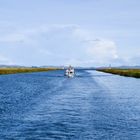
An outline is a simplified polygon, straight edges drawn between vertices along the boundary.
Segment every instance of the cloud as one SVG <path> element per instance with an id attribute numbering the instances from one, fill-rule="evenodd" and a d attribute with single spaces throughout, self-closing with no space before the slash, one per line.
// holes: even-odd
<path id="1" fill-rule="evenodd" d="M 4 36 L 0 38 L 0 42 L 5 43 L 14 43 L 24 41 L 26 38 L 25 34 L 15 33 L 16 34 L 11 34 Z"/>
<path id="2" fill-rule="evenodd" d="M 13 63 L 10 59 L 2 55 L 0 55 L 0 64 L 3 64 L 12 65 Z"/>
<path id="3" fill-rule="evenodd" d="M 139 67 L 140 63 L 140 60 L 139 62 L 140 58 L 140 55 L 135 56 L 126 58 L 126 64 L 129 65 L 130 65 L 130 64 L 134 66 L 138 65 Z"/>
<path id="4" fill-rule="evenodd" d="M 87 57 L 88 55 L 87 63 L 100 64 L 102 65 L 106 63 L 109 64 L 107 63 L 111 63 L 115 60 L 118 60 L 119 58 L 119 57 L 116 44 L 115 43 L 113 40 L 105 39 L 100 38 L 95 36 L 93 32 L 85 30 L 79 28 L 74 31 L 74 36 L 76 36 L 82 43 L 84 47 L 85 45 L 85 50 Z"/>
<path id="5" fill-rule="evenodd" d="M 53 55 L 52 52 L 49 51 L 45 49 L 40 49 L 39 52 L 43 55 L 48 55 L 46 56 L 50 55 L 49 56 Z"/>
<path id="6" fill-rule="evenodd" d="M 9 33 L 9 31 L 7 34 L 3 35 L 1 33 L 0 38 L 0 42 L 9 43 L 27 42 L 29 43 L 29 41 L 34 40 L 35 42 L 35 37 L 42 36 L 43 32 L 45 34 L 49 33 L 47 34 L 51 34 L 53 32 L 61 31 L 65 29 L 73 30 L 73 29 L 78 27 L 78 25 L 72 24 L 55 24 L 49 25 L 45 24 L 37 27 L 23 28 L 25 29 L 20 28 L 22 29 L 17 28 L 15 31 Z"/>
<path id="7" fill-rule="evenodd" d="M 93 42 L 89 42 L 88 45 L 89 45 L 87 51 L 87 53 L 91 55 L 92 57 L 93 55 L 93 58 L 98 60 L 99 61 L 104 63 L 104 61 L 109 61 L 113 59 L 117 59 L 118 57 L 117 48 L 115 44 L 115 42 L 108 40 L 98 40 L 100 41 Z"/>
<path id="8" fill-rule="evenodd" d="M 91 65 L 89 66 L 98 65 L 102 65 L 106 63 L 109 64 L 107 63 L 115 62 L 115 60 L 119 59 L 118 53 L 117 51 L 117 47 L 114 41 L 113 40 L 105 39 L 95 36 L 93 31 L 91 31 L 84 29 L 78 25 L 72 24 L 54 24 L 50 25 L 44 24 L 45 25 L 41 25 L 41 26 L 15 30 L 13 33 L 7 34 L 3 36 L 1 34 L 0 43 L 11 43 L 13 47 L 16 47 L 16 52 L 14 52 L 18 54 L 21 55 L 19 56 L 24 58 L 25 54 L 29 59 L 32 56 L 27 56 L 30 54 L 34 53 L 34 56 L 33 54 L 32 59 L 25 63 L 29 63 L 35 65 L 35 62 L 30 62 L 37 59 L 38 59 L 38 64 L 40 63 L 41 64 L 46 63 L 45 59 L 49 62 L 53 64 L 60 64 L 85 65 Z M 17 58 L 15 57 L 15 59 L 19 59 Z M 53 61 L 48 61 L 51 60 Z M 23 61 L 22 64 L 24 63 Z"/>

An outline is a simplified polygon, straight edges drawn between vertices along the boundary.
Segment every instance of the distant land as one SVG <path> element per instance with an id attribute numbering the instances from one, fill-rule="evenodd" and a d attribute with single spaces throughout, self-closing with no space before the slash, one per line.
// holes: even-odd
<path id="1" fill-rule="evenodd" d="M 114 66 L 110 67 L 96 67 L 96 69 L 106 69 L 110 68 L 115 69 L 113 68 L 124 69 L 140 69 L 140 66 L 119 66 L 113 67 Z"/>
<path id="2" fill-rule="evenodd" d="M 29 66 L 15 65 L 2 65 L 4 64 L 0 65 L 0 68 L 61 68 L 59 69 L 67 68 L 67 66 L 62 66 L 64 65 L 60 66 L 49 65 L 37 66 Z M 113 68 L 128 69 L 140 69 L 140 66 L 127 66 L 123 65 L 125 66 L 117 66 L 105 67 L 107 66 L 98 67 L 94 66 L 96 67 L 83 67 L 79 66 L 73 68 L 77 69 L 98 69 Z"/>
<path id="3" fill-rule="evenodd" d="M 29 66 L 15 65 L 0 65 L 0 68 L 63 68 L 65 66 Z"/>
<path id="4" fill-rule="evenodd" d="M 106 69 L 97 69 L 97 71 L 99 71 L 109 73 L 118 75 L 123 76 L 129 77 L 140 78 L 140 69 L 136 68 L 138 69 L 134 68 L 136 69 L 132 68 L 131 69 L 129 68 L 130 69 L 126 68 L 128 69 L 124 68 L 126 69 L 122 68 L 124 69 L 120 68 L 108 68 Z"/>
<path id="5" fill-rule="evenodd" d="M 23 73 L 34 72 L 38 72 L 54 70 L 67 69 L 67 66 L 44 66 L 46 65 L 42 66 L 29 66 L 13 65 L 0 65 L 0 75 L 3 74 L 10 74 Z M 124 76 L 139 78 L 140 78 L 140 66 L 122 66 L 114 67 L 108 66 L 110 67 L 73 67 L 77 70 L 95 70 L 109 73 L 116 74 Z"/>

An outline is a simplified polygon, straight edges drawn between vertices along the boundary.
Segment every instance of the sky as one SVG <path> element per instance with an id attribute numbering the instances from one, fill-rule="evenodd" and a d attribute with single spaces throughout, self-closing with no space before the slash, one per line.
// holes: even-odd
<path id="1" fill-rule="evenodd" d="M 129 65 L 140 65 L 140 0 L 0 0 L 0 64 L 13 65 L 36 66 L 51 65 L 60 66 L 67 65 L 92 67 L 97 66 L 107 66 L 111 64 L 112 66 Z"/>

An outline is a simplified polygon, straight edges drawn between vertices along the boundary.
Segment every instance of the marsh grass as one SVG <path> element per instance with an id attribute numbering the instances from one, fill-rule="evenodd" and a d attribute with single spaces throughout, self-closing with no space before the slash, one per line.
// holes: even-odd
<path id="1" fill-rule="evenodd" d="M 98 71 L 100 71 L 108 73 L 115 74 L 123 76 L 131 77 L 140 78 L 140 69 L 117 69 L 113 68 L 111 69 L 98 69 Z"/>
<path id="2" fill-rule="evenodd" d="M 35 72 L 49 71 L 52 70 L 58 70 L 55 68 L 0 68 L 0 75 L 5 74 L 11 74 L 22 73 Z"/>

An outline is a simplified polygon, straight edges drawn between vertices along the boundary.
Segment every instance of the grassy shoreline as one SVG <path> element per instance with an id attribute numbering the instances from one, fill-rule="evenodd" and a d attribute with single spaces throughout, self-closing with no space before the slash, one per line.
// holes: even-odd
<path id="1" fill-rule="evenodd" d="M 129 77 L 140 78 L 140 69 L 119 69 L 113 68 L 111 69 L 97 69 L 97 71 L 99 71 L 109 73 L 118 75 L 123 76 Z"/>
<path id="2" fill-rule="evenodd" d="M 40 72 L 54 70 L 59 70 L 56 68 L 0 68 L 0 75 L 9 74 L 23 73 L 36 72 Z"/>

